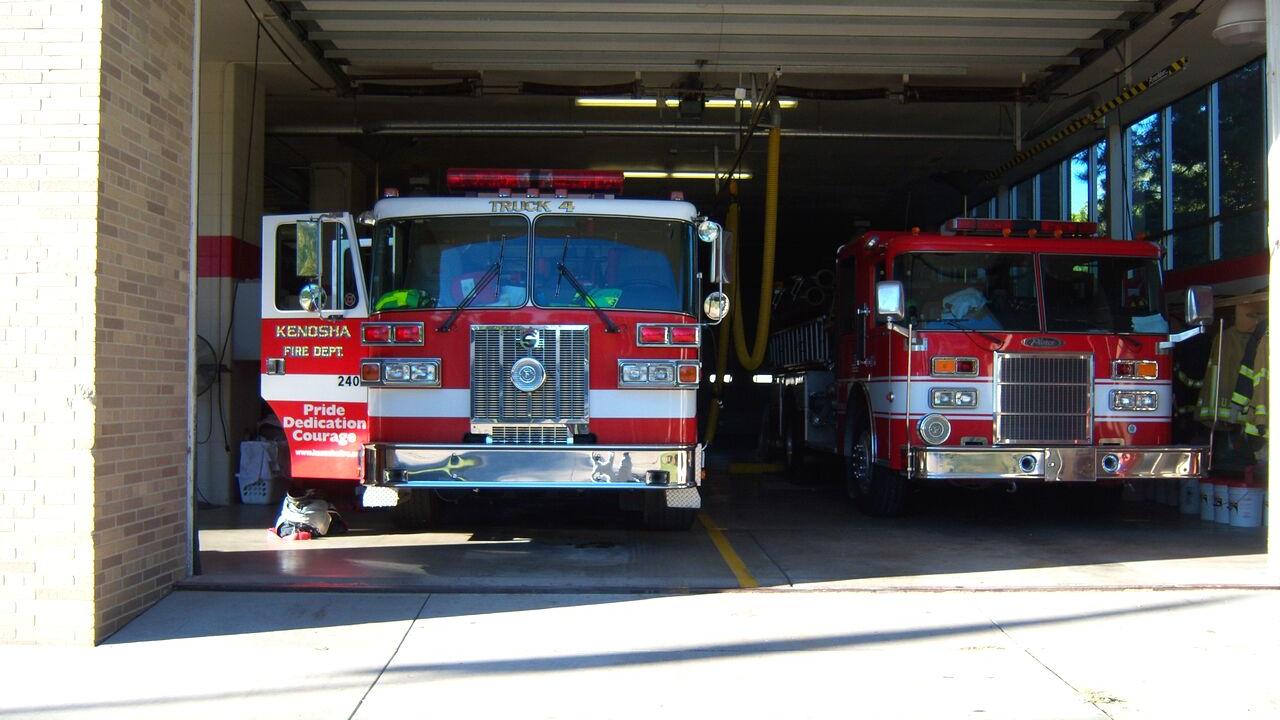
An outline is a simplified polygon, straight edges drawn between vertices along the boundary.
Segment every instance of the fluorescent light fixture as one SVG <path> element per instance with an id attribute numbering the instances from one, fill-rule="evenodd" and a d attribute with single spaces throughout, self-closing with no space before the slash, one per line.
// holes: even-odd
<path id="1" fill-rule="evenodd" d="M 717 178 L 717 173 L 709 171 L 704 172 L 698 171 L 679 171 L 675 172 L 632 170 L 623 170 L 623 178 L 636 179 L 671 179 L 694 180 L 711 180 Z M 753 175 L 749 172 L 739 172 L 734 174 L 734 180 L 750 180 Z"/>
<path id="2" fill-rule="evenodd" d="M 674 179 L 701 179 L 708 180 L 715 179 L 719 176 L 714 172 L 697 172 L 687 171 L 685 172 L 674 172 L 670 173 L 670 177 Z M 734 179 L 741 180 L 748 180 L 752 177 L 750 173 L 746 172 L 739 172 L 734 174 Z"/>
<path id="3" fill-rule="evenodd" d="M 714 109 L 719 109 L 734 108 L 738 102 L 732 98 L 710 98 L 705 100 L 704 107 Z M 798 101 L 794 99 L 779 98 L 778 103 L 782 109 L 793 109 L 798 105 Z M 668 98 L 664 100 L 666 107 L 673 108 L 677 108 L 679 104 L 679 98 Z M 742 106 L 746 109 L 753 108 L 751 100 L 742 100 Z"/>
<path id="4" fill-rule="evenodd" d="M 625 108 L 644 107 L 652 108 L 657 106 L 656 98 L 607 97 L 606 97 L 576 97 L 574 106 L 585 107 Z"/>
<path id="5" fill-rule="evenodd" d="M 610 97 L 576 97 L 574 102 L 577 107 L 627 108 L 657 108 L 658 98 Z M 731 98 L 709 98 L 704 101 L 704 107 L 714 109 L 730 109 L 735 107 L 738 101 Z M 793 109 L 799 104 L 796 99 L 782 98 L 777 101 L 782 109 Z M 678 108 L 681 99 L 672 97 L 663 100 L 665 106 L 674 109 Z M 752 109 L 752 102 L 744 99 L 741 103 L 745 109 Z"/>

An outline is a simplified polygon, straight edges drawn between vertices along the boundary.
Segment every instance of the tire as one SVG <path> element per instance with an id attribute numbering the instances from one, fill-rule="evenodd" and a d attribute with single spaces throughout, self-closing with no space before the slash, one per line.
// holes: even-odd
<path id="1" fill-rule="evenodd" d="M 435 525 L 439 521 L 440 507 L 440 502 L 434 490 L 427 490 L 419 489 L 403 492 L 400 501 L 393 510 L 393 523 L 398 529 L 415 530 L 421 530 Z"/>
<path id="2" fill-rule="evenodd" d="M 785 406 L 782 433 L 782 456 L 785 476 L 788 481 L 795 484 L 808 484 L 812 482 L 806 463 L 806 450 L 804 442 L 804 419 L 794 400 L 788 400 Z"/>
<path id="3" fill-rule="evenodd" d="M 848 497 L 862 513 L 876 517 L 895 517 L 903 514 L 906 508 L 908 495 L 908 484 L 901 474 L 873 462 L 871 435 L 871 430 L 862 423 L 862 427 L 856 427 L 852 430 L 854 439 L 849 448 L 849 454 L 845 459 L 845 490 Z"/>
<path id="4" fill-rule="evenodd" d="M 672 508 L 667 506 L 665 492 L 659 491 L 642 491 L 644 495 L 644 504 L 642 512 L 642 525 L 645 530 L 658 531 L 688 531 L 693 525 L 699 511 L 697 508 Z"/>

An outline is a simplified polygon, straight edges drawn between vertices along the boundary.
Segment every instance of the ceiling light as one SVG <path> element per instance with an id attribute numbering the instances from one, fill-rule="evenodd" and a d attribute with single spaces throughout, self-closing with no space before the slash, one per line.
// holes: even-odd
<path id="1" fill-rule="evenodd" d="M 704 101 L 705 108 L 719 109 L 734 108 L 739 101 L 732 98 L 711 98 Z M 794 99 L 779 99 L 778 104 L 783 109 L 792 109 L 797 106 L 798 101 Z M 679 104 L 679 99 L 675 98 L 667 98 L 664 102 L 668 108 L 676 108 Z M 743 100 L 741 102 L 744 109 L 751 109 L 753 106 L 751 100 Z"/>
<path id="2" fill-rule="evenodd" d="M 701 179 L 710 180 L 725 176 L 714 172 L 698 172 L 686 171 L 684 172 L 674 172 L 670 173 L 670 177 L 674 179 Z M 747 180 L 751 179 L 751 174 L 747 172 L 739 172 L 734 174 L 734 179 L 741 180 Z"/>
<path id="3" fill-rule="evenodd" d="M 623 170 L 623 178 L 634 179 L 657 179 L 710 180 L 719 177 L 715 171 L 681 171 L 673 172 L 638 170 Z M 741 180 L 750 180 L 753 175 L 749 172 L 739 172 L 734 174 L 734 179 Z"/>
<path id="4" fill-rule="evenodd" d="M 612 97 L 578 97 L 573 100 L 576 107 L 625 108 L 650 108 L 657 107 L 658 98 Z M 732 98 L 710 98 L 705 100 L 704 107 L 714 109 L 733 109 L 739 101 Z M 792 109 L 798 106 L 797 99 L 779 98 L 778 103 L 782 109 Z M 678 109 L 680 105 L 680 98 L 671 97 L 663 99 L 663 103 L 667 108 Z M 750 100 L 744 100 L 740 102 L 744 109 L 752 109 L 753 105 Z"/>
<path id="5" fill-rule="evenodd" d="M 574 106 L 585 107 L 627 108 L 642 107 L 657 107 L 657 98 L 606 97 L 576 97 Z"/>
<path id="6" fill-rule="evenodd" d="M 1230 46 L 1255 44 L 1260 45 L 1266 44 L 1266 29 L 1265 6 L 1263 0 L 1228 0 L 1223 6 L 1219 15 L 1216 26 L 1211 35 L 1222 44 Z"/>

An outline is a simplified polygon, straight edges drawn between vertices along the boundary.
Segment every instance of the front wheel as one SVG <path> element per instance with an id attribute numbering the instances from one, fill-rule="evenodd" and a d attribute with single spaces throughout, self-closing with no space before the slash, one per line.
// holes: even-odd
<path id="1" fill-rule="evenodd" d="M 868 515 L 880 517 L 891 517 L 900 515 L 905 511 L 908 492 L 907 482 L 900 473 L 875 463 L 870 428 L 859 428 L 849 454 L 845 459 L 845 484 L 846 494 L 859 510 Z"/>
<path id="2" fill-rule="evenodd" d="M 440 508 L 440 503 L 435 490 L 423 489 L 402 491 L 400 500 L 393 511 L 393 523 L 398 529 L 420 530 L 436 524 L 439 520 Z"/>

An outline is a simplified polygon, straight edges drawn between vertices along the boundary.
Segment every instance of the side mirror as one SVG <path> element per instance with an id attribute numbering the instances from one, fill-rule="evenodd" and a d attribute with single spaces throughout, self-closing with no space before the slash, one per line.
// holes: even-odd
<path id="1" fill-rule="evenodd" d="M 321 241 L 321 220 L 306 220 L 296 222 L 296 257 L 295 272 L 298 277 L 319 278 L 321 273 L 320 266 L 320 259 L 322 254 Z"/>
<path id="2" fill-rule="evenodd" d="M 905 301 L 903 285 L 900 281 L 881 281 L 876 284 L 876 313 L 877 317 L 893 322 L 901 321 L 905 315 Z"/>
<path id="3" fill-rule="evenodd" d="M 299 299 L 299 303 L 303 310 L 310 312 L 319 313 L 324 310 L 327 304 L 327 293 L 319 284 L 313 283 L 309 283 L 300 290 Z"/>
<path id="4" fill-rule="evenodd" d="M 1187 287 L 1185 303 L 1185 323 L 1187 327 L 1204 327 L 1212 324 L 1214 313 L 1214 301 L 1212 290 L 1209 286 L 1198 285 Z"/>
<path id="5" fill-rule="evenodd" d="M 716 291 L 707 295 L 704 301 L 703 308 L 705 316 L 713 323 L 717 323 L 727 316 L 730 306 L 730 301 L 727 295 L 722 292 Z"/>
<path id="6" fill-rule="evenodd" d="M 712 245 L 712 258 L 709 281 L 715 283 L 722 282 L 724 265 L 724 246 L 722 241 L 723 231 L 722 227 L 713 221 L 702 219 L 697 226 L 697 234 L 701 241 Z"/>

